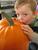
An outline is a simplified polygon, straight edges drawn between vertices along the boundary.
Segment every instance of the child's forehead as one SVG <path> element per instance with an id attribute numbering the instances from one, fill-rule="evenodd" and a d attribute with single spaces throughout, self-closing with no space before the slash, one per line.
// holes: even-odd
<path id="1" fill-rule="evenodd" d="M 31 11 L 31 9 L 29 5 L 30 4 L 27 4 L 23 5 L 19 7 L 17 7 L 19 8 L 15 10 L 18 12 L 27 12 Z"/>
<path id="2" fill-rule="evenodd" d="M 17 9 L 16 7 L 17 10 L 22 10 L 23 9 L 24 10 L 31 9 L 30 4 L 26 4 L 22 5 L 19 5 Z"/>

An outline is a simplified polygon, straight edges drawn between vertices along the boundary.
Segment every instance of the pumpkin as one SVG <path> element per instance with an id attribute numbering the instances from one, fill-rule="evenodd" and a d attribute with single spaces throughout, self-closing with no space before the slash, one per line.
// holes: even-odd
<path id="1" fill-rule="evenodd" d="M 28 36 L 24 34 L 24 33 L 21 29 L 20 23 L 19 22 L 15 20 L 11 21 L 11 20 L 7 20 L 7 17 L 6 19 L 0 20 L 0 50 L 28 50 L 29 42 Z M 10 22 L 8 21 L 10 21 L 14 24 L 11 24 L 9 25 Z"/>

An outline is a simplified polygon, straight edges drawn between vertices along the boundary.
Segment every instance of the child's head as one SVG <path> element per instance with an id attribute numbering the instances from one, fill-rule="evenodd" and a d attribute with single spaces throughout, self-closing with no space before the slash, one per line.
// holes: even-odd
<path id="1" fill-rule="evenodd" d="M 17 19 L 19 19 L 19 21 L 25 24 L 30 24 L 34 18 L 33 16 L 34 16 L 33 12 L 35 12 L 36 8 L 36 1 L 34 0 L 17 0 L 15 6 L 15 10 L 17 15 Z"/>

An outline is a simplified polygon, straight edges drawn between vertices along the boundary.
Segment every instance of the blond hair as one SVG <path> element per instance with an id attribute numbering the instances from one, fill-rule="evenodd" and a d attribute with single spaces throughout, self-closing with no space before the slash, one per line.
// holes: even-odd
<path id="1" fill-rule="evenodd" d="M 15 7 L 16 8 L 17 8 L 21 5 L 30 4 L 30 7 L 32 11 L 35 11 L 36 9 L 36 4 L 37 6 L 36 0 L 16 0 Z"/>

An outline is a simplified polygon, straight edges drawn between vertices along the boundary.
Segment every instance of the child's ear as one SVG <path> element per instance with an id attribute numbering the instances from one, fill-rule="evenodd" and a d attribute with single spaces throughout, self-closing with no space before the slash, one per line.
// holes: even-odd
<path id="1" fill-rule="evenodd" d="M 36 12 L 34 10 L 33 15 L 33 17 L 36 18 Z"/>
<path id="2" fill-rule="evenodd" d="M 34 10 L 33 15 L 36 16 L 37 12 L 35 11 Z"/>

